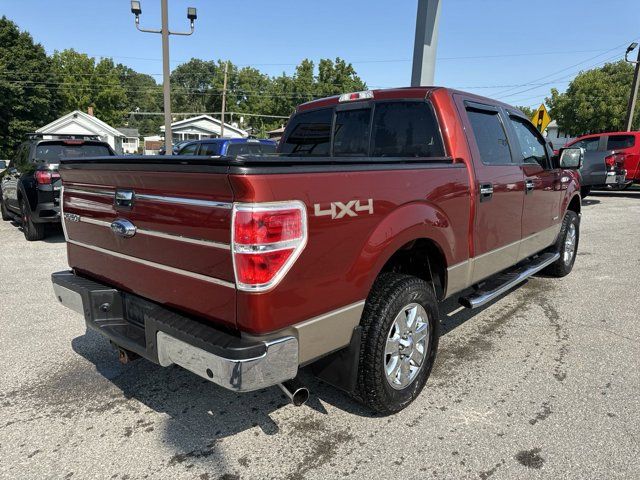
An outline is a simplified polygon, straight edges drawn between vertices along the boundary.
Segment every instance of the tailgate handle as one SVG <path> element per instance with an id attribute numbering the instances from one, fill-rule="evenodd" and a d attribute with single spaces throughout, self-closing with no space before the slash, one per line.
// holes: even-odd
<path id="1" fill-rule="evenodd" d="M 115 194 L 115 205 L 118 207 L 129 208 L 133 208 L 134 198 L 134 192 L 126 190 L 117 190 Z"/>

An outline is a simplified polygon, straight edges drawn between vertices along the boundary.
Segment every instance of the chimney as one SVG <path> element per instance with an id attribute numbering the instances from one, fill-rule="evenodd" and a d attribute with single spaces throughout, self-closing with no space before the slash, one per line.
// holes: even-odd
<path id="1" fill-rule="evenodd" d="M 93 106 L 89 106 L 87 111 L 88 115 L 93 116 L 94 116 L 94 108 Z"/>

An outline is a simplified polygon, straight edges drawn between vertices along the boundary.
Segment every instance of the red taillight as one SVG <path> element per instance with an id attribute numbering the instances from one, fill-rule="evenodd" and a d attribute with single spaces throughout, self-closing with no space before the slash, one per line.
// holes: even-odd
<path id="1" fill-rule="evenodd" d="M 37 183 L 41 185 L 49 185 L 60 178 L 60 176 L 58 172 L 46 170 L 37 170 L 35 173 L 35 178 Z"/>
<path id="2" fill-rule="evenodd" d="M 615 155 L 609 155 L 605 157 L 605 164 L 609 167 L 613 167 L 615 164 Z"/>
<path id="3" fill-rule="evenodd" d="M 278 283 L 298 257 L 306 243 L 306 208 L 301 202 L 288 202 L 286 203 L 249 204 L 235 204 L 233 212 L 232 247 L 236 282 L 239 289 L 247 291 L 264 291 L 274 287 Z"/>
<path id="4" fill-rule="evenodd" d="M 235 242 L 239 244 L 249 245 L 256 244 L 263 244 L 279 242 L 298 239 L 302 237 L 302 212 L 298 209 L 288 209 L 290 210 L 260 212 L 252 211 L 237 211 L 235 218 Z"/>
<path id="5" fill-rule="evenodd" d="M 625 161 L 625 154 L 621 153 L 614 153 L 605 157 L 605 163 L 609 170 L 614 170 L 617 164 L 621 169 L 624 165 Z"/>
<path id="6" fill-rule="evenodd" d="M 50 171 L 42 170 L 37 170 L 35 173 L 35 178 L 37 183 L 43 185 L 47 185 L 52 183 L 52 174 Z"/>

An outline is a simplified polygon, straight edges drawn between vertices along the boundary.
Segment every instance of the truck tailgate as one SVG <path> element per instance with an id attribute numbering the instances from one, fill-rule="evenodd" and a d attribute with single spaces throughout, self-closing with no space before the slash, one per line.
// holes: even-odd
<path id="1" fill-rule="evenodd" d="M 228 327 L 235 328 L 235 285 L 230 247 L 231 211 L 233 196 L 225 166 L 203 166 L 197 169 L 147 159 L 143 161 L 132 159 L 125 163 L 63 162 L 60 168 L 64 189 L 62 202 L 64 227 L 68 242 L 68 264 L 78 273 L 126 291 L 132 292 L 169 307 L 184 311 Z"/>

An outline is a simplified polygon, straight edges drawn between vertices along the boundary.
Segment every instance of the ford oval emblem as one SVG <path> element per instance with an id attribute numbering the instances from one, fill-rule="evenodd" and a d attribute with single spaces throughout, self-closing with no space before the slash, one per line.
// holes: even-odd
<path id="1" fill-rule="evenodd" d="M 136 233 L 136 226 L 128 220 L 123 219 L 119 219 L 112 222 L 110 226 L 111 230 L 117 235 L 124 238 L 128 238 L 133 237 Z"/>

